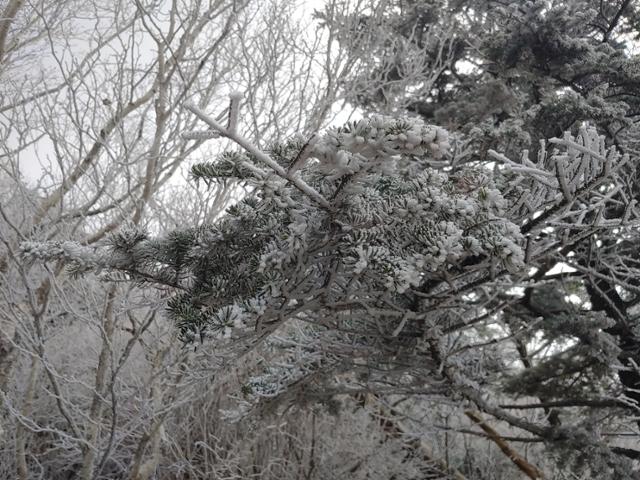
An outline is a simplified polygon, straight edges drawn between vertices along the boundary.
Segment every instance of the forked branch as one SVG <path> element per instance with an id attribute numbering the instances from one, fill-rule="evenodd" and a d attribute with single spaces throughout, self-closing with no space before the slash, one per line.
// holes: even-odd
<path id="1" fill-rule="evenodd" d="M 230 139 L 240 146 L 262 163 L 267 166 L 279 176 L 292 184 L 300 191 L 310 198 L 316 203 L 326 210 L 332 210 L 330 203 L 318 192 L 300 178 L 289 173 L 273 159 L 247 139 L 238 133 L 236 129 L 238 116 L 239 99 L 237 94 L 232 94 L 229 118 L 229 125 L 225 128 L 212 117 L 207 114 L 191 102 L 186 104 L 185 108 L 193 113 L 215 131 L 222 136 Z"/>

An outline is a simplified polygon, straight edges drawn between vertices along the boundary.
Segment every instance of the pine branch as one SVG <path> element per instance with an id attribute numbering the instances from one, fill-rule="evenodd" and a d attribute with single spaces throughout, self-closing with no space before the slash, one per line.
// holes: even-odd
<path id="1" fill-rule="evenodd" d="M 215 120 L 200 109 L 194 103 L 186 103 L 185 108 L 190 111 L 216 131 L 220 132 L 221 135 L 230 139 L 243 148 L 252 155 L 260 162 L 272 169 L 278 176 L 289 182 L 319 205 L 325 210 L 332 211 L 330 203 L 319 193 L 300 178 L 289 173 L 266 153 L 261 150 L 248 140 L 235 131 L 225 128 Z"/>
<path id="2" fill-rule="evenodd" d="M 598 408 L 621 407 L 629 407 L 628 404 L 618 400 L 612 399 L 595 399 L 591 400 L 587 399 L 566 399 L 568 400 L 545 402 L 530 404 L 500 404 L 500 408 L 520 410 L 535 409 L 541 408 L 545 409 L 550 408 L 591 407 Z"/>

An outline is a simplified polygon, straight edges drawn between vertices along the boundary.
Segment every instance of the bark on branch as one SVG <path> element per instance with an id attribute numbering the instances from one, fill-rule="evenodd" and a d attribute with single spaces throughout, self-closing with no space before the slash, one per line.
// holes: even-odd
<path id="1" fill-rule="evenodd" d="M 4 59 L 6 51 L 6 45 L 7 37 L 10 26 L 23 2 L 22 0 L 10 0 L 1 14 L 0 23 L 0 66 Z"/>
<path id="2" fill-rule="evenodd" d="M 392 408 L 386 406 L 381 403 L 377 395 L 369 394 L 359 394 L 355 397 L 363 407 L 368 411 L 371 416 L 378 419 L 385 432 L 389 437 L 402 439 L 408 450 L 421 457 L 427 462 L 433 464 L 456 480 L 467 480 L 465 476 L 455 468 L 449 465 L 442 459 L 435 458 L 426 443 L 420 439 L 416 438 L 407 441 L 408 431 L 397 418 L 401 414 Z"/>
<path id="3" fill-rule="evenodd" d="M 487 435 L 516 466 L 526 475 L 533 480 L 542 480 L 544 477 L 541 471 L 521 456 L 504 440 L 500 434 L 488 425 L 487 425 L 478 412 L 467 410 L 464 414 L 480 427 Z"/>

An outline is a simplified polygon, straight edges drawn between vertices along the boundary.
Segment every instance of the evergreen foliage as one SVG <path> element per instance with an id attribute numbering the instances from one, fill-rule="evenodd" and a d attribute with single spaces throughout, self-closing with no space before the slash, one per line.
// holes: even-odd
<path id="1" fill-rule="evenodd" d="M 637 50 L 639 9 L 636 3 L 625 0 L 605 2 L 587 0 L 557 1 L 394 2 L 383 9 L 365 9 L 346 15 L 327 9 L 317 14 L 344 44 L 352 40 L 346 35 L 357 25 L 362 43 L 373 43 L 381 54 L 362 56 L 363 70 L 354 69 L 353 85 L 369 85 L 367 89 L 352 88 L 352 100 L 372 111 L 413 112 L 430 122 L 447 126 L 456 146 L 451 166 L 486 164 L 495 161 L 506 166 L 496 183 L 514 209 L 508 213 L 531 217 L 520 226 L 527 240 L 525 262 L 536 270 L 509 285 L 526 293 L 516 302 L 507 302 L 498 317 L 514 335 L 520 369 L 510 374 L 505 386 L 511 393 L 538 397 L 541 403 L 593 397 L 621 398 L 628 407 L 626 425 L 635 432 L 640 393 L 637 260 L 638 235 L 632 212 L 638 201 L 638 123 L 640 80 Z M 627 478 L 632 469 L 610 471 L 616 460 L 596 464 L 598 456 L 575 454 L 573 468 L 589 478 Z M 545 409 L 550 424 L 586 422 L 585 417 L 605 418 L 601 406 L 572 412 L 570 402 L 556 409 Z M 625 151 L 631 159 L 610 160 L 619 167 L 607 168 L 605 159 Z M 443 55 L 449 59 L 448 68 L 433 72 Z M 638 454 L 614 448 L 617 454 L 637 460 Z M 552 150 L 563 142 L 568 149 L 559 155 Z M 576 188 L 570 184 L 577 178 L 587 180 Z M 540 139 L 555 137 L 550 144 L 540 143 Z M 600 155 L 583 155 L 585 148 Z M 552 175 L 543 176 L 536 165 Z M 430 65 L 417 72 L 415 65 Z M 409 51 L 421 57 L 416 63 Z M 591 166 L 593 160 L 605 163 Z"/>
<path id="2" fill-rule="evenodd" d="M 634 229 L 637 219 L 633 201 L 621 208 L 627 158 L 606 145 L 593 127 L 541 144 L 537 162 L 528 161 L 526 151 L 517 163 L 494 151 L 490 154 L 500 163 L 493 170 L 470 166 L 455 170 L 434 168 L 430 163 L 447 156 L 448 132 L 415 119 L 375 116 L 327 131 L 317 139 L 303 169 L 296 171 L 297 185 L 256 166 L 258 158 L 239 153 L 225 153 L 218 163 L 193 167 L 196 175 L 211 184 L 238 172 L 236 179 L 252 186 L 249 194 L 215 223 L 170 233 L 159 239 L 134 230 L 113 234 L 106 248 L 95 250 L 71 244 L 23 245 L 24 254 L 42 259 L 63 257 L 77 268 L 98 268 L 125 272 L 134 280 L 169 286 L 176 291 L 166 306 L 186 342 L 215 341 L 221 358 L 236 358 L 263 343 L 277 358 L 245 386 L 241 409 L 245 414 L 275 405 L 290 406 L 293 399 L 326 397 L 326 389 L 376 390 L 390 384 L 409 391 L 446 381 L 455 394 L 510 423 L 516 417 L 491 405 L 485 393 L 501 394 L 500 385 L 486 386 L 495 376 L 505 382 L 504 391 L 550 399 L 589 395 L 595 384 L 613 376 L 621 352 L 610 332 L 612 321 L 600 312 L 566 303 L 560 294 L 557 307 L 544 306 L 542 288 L 559 288 L 530 273 L 531 266 L 583 241 L 616 230 Z M 514 377 L 499 374 L 509 365 L 490 348 L 473 351 L 474 336 L 467 331 L 488 317 L 505 321 L 518 337 L 544 332 L 536 341 L 558 343 L 561 349 Z M 571 431 L 521 421 L 514 423 L 563 449 Z M 299 153 L 290 143 L 271 148 L 281 164 L 293 163 Z M 521 313 L 525 303 L 507 289 L 520 285 L 530 288 L 531 313 Z M 589 435 L 582 445 L 611 453 L 602 442 Z M 326 199 L 328 208 L 298 186 L 304 185 Z M 613 203 L 621 217 L 601 215 Z"/>

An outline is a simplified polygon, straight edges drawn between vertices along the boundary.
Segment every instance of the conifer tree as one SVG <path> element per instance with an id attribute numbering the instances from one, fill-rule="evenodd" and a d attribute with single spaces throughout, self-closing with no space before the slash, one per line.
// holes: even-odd
<path id="1" fill-rule="evenodd" d="M 625 0 L 607 2 L 574 0 L 570 1 L 391 2 L 383 9 L 339 17 L 328 10 L 318 13 L 329 30 L 347 32 L 346 25 L 360 24 L 364 39 L 382 39 L 378 44 L 384 55 L 363 58 L 364 63 L 374 64 L 367 74 L 358 72 L 352 83 L 370 85 L 366 90 L 355 89 L 354 101 L 371 110 L 413 111 L 428 121 L 447 126 L 460 143 L 453 164 L 477 164 L 496 159 L 492 149 L 511 157 L 518 157 L 525 151 L 522 163 L 540 158 L 539 139 L 562 135 L 563 130 L 578 131 L 588 124 L 596 128 L 604 143 L 630 155 L 624 188 L 615 193 L 615 181 L 601 188 L 617 200 L 597 214 L 604 220 L 619 217 L 627 204 L 638 201 L 637 153 L 638 149 L 638 94 L 640 90 L 637 49 L 639 9 L 636 3 Z M 638 284 L 632 271 L 637 264 L 637 231 L 615 228 L 585 237 L 560 234 L 553 224 L 546 223 L 544 235 L 555 237 L 561 247 L 554 256 L 545 256 L 532 264 L 537 269 L 521 286 L 524 293 L 518 305 L 502 312 L 509 325 L 530 324 L 532 319 L 543 318 L 544 322 L 531 333 L 532 337 L 515 340 L 524 370 L 520 378 L 509 381 L 509 389 L 548 400 L 579 398 L 585 393 L 573 388 L 584 381 L 584 389 L 615 397 L 622 391 L 633 408 L 640 402 L 638 365 L 640 346 L 637 322 Z M 619 351 L 620 370 L 613 377 L 594 375 L 596 369 L 584 352 L 592 349 L 593 341 L 574 320 L 576 305 L 606 319 L 608 326 L 602 328 Z M 569 335 L 576 343 L 569 349 L 560 348 L 554 355 L 537 355 L 530 339 L 542 334 L 549 344 Z M 415 64 L 432 65 L 446 48 L 450 67 L 434 74 L 428 67 L 420 76 L 408 67 Z M 412 52 L 423 60 L 414 62 L 412 55 L 394 55 L 399 49 Z M 443 42 L 443 33 L 455 29 L 454 41 Z M 559 274 L 557 269 L 568 265 L 570 272 Z M 546 410 L 557 421 L 559 411 Z M 572 294 L 573 304 L 564 300 Z M 418 86 L 429 85 L 427 92 Z"/>
<path id="2" fill-rule="evenodd" d="M 235 132 L 237 97 L 232 95 L 230 120 L 226 128 L 193 104 L 186 106 L 218 135 L 232 139 L 241 148 L 224 153 L 217 161 L 193 166 L 193 177 L 206 183 L 234 180 L 248 185 L 251 192 L 219 221 L 153 238 L 138 230 L 122 231 L 112 236 L 108 246 L 92 250 L 74 243 L 22 244 L 24 254 L 36 259 L 64 258 L 76 272 L 97 269 L 124 274 L 131 280 L 165 285 L 174 291 L 167 308 L 186 342 L 215 341 L 220 362 L 239 361 L 243 355 L 267 349 L 275 357 L 244 386 L 240 415 L 312 401 L 328 401 L 338 392 L 418 393 L 430 387 L 534 435 L 568 455 L 584 469 L 583 452 L 596 459 L 587 466 L 602 473 L 631 475 L 631 465 L 619 459 L 637 452 L 609 447 L 586 420 L 576 425 L 528 420 L 496 405 L 496 399 L 508 392 L 537 396 L 546 401 L 564 399 L 571 406 L 614 377 L 616 368 L 625 368 L 612 330 L 614 323 L 605 313 L 566 302 L 548 280 L 538 274 L 540 261 L 549 261 L 586 238 L 597 238 L 612 230 L 633 232 L 638 218 L 633 200 L 621 206 L 628 180 L 629 157 L 608 146 L 593 126 L 542 143 L 535 163 L 524 153 L 517 162 L 493 150 L 489 152 L 499 165 L 493 170 L 471 166 L 453 171 L 440 167 L 450 148 L 448 132 L 414 118 L 393 118 L 376 115 L 330 130 L 310 140 L 295 138 L 262 151 Z M 499 373 L 510 365 L 497 346 L 506 332 L 516 339 L 525 362 L 527 341 L 539 332 L 560 345 L 558 353 L 543 356 L 520 375 L 505 377 Z M 523 299 L 510 291 L 521 285 L 531 290 Z M 619 206 L 620 216 L 602 215 L 613 206 Z M 614 408 L 620 402 L 608 394 Z M 207 134 L 190 132 L 188 138 Z M 478 343 L 484 334 L 491 340 Z"/>

